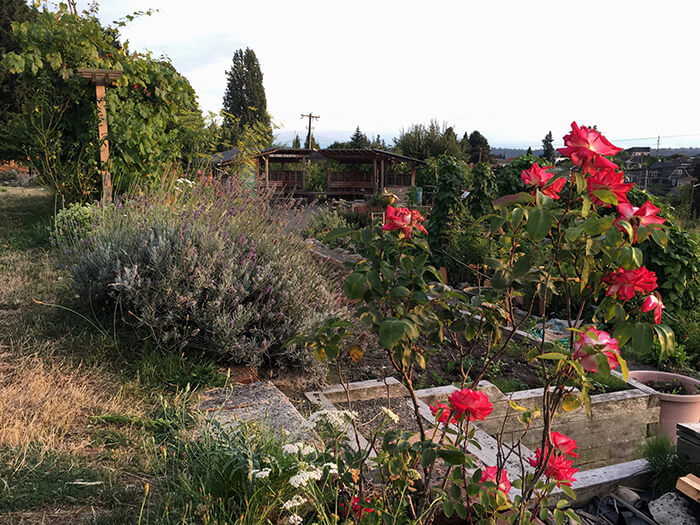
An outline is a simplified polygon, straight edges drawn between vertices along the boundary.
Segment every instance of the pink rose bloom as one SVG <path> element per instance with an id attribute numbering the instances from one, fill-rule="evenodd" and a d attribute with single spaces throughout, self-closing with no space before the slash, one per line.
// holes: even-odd
<path id="1" fill-rule="evenodd" d="M 511 484 L 508 479 L 506 470 L 502 469 L 498 480 L 496 479 L 498 467 L 492 466 L 490 467 L 486 467 L 483 469 L 481 478 L 479 484 L 486 482 L 491 482 L 497 485 L 497 488 L 503 492 L 503 493 L 508 494 L 511 488 Z"/>
<path id="2" fill-rule="evenodd" d="M 580 127 L 574 121 L 571 125 L 572 129 L 570 133 L 564 137 L 565 147 L 557 150 L 562 154 L 569 157 L 574 164 L 583 168 L 584 173 L 592 173 L 594 169 L 617 168 L 615 164 L 604 157 L 606 155 L 615 155 L 623 149 L 613 145 L 599 132 L 586 126 Z"/>
<path id="3" fill-rule="evenodd" d="M 594 327 L 588 327 L 585 332 L 580 333 L 577 339 L 574 343 L 574 352 L 572 357 L 580 362 L 586 372 L 598 373 L 598 367 L 595 358 L 596 353 L 603 353 L 606 357 L 608 361 L 608 365 L 611 370 L 615 369 L 619 364 L 618 358 L 620 353 L 617 339 L 611 337 L 607 332 L 598 330 Z"/>
<path id="4" fill-rule="evenodd" d="M 618 225 L 620 220 L 624 220 L 630 223 L 635 233 L 634 238 L 635 243 L 638 226 L 660 225 L 664 223 L 665 219 L 657 215 L 660 210 L 649 201 L 647 201 L 640 207 L 634 207 L 628 202 L 621 202 L 618 206 L 619 217 L 613 222 L 623 234 L 625 229 Z"/>
<path id="5" fill-rule="evenodd" d="M 386 211 L 386 222 L 382 229 L 386 231 L 399 230 L 403 231 L 406 238 L 410 239 L 412 231 L 415 228 L 426 235 L 427 231 L 420 223 L 425 220 L 417 210 L 410 210 L 407 208 L 394 208 L 388 204 Z"/>
<path id="6" fill-rule="evenodd" d="M 643 267 L 633 270 L 624 270 L 621 266 L 616 272 L 612 272 L 604 276 L 601 280 L 609 286 L 606 295 L 611 296 L 617 295 L 618 299 L 622 300 L 626 302 L 634 297 L 636 291 L 644 293 L 649 293 L 656 289 L 657 285 L 657 279 L 655 273 Z"/>
<path id="7" fill-rule="evenodd" d="M 556 200 L 560 198 L 559 193 L 566 182 L 565 178 L 558 179 L 545 189 L 542 189 L 555 174 L 547 170 L 553 169 L 550 167 L 541 167 L 536 163 L 534 163 L 529 170 L 523 170 L 521 176 L 524 184 L 528 186 L 535 186 L 539 187 L 544 195 Z"/>
<path id="8" fill-rule="evenodd" d="M 614 194 L 618 203 L 618 207 L 622 203 L 627 203 L 628 201 L 626 194 L 635 183 L 624 183 L 624 176 L 623 172 L 617 172 L 613 169 L 608 168 L 604 170 L 598 170 L 591 176 L 586 179 L 588 192 L 589 196 L 594 204 L 601 207 L 611 207 L 611 204 L 606 203 L 592 193 L 597 190 L 607 190 Z"/>
<path id="9" fill-rule="evenodd" d="M 490 402 L 487 395 L 483 392 L 464 388 L 461 390 L 457 391 L 450 395 L 448 399 L 453 410 L 456 418 L 459 419 L 467 412 L 469 421 L 479 420 L 483 420 L 493 411 L 493 406 Z"/>
<path id="10" fill-rule="evenodd" d="M 644 312 L 654 311 L 654 320 L 656 324 L 660 323 L 662 319 L 662 310 L 666 308 L 657 292 L 648 296 L 647 297 L 642 305 L 641 311 Z"/>

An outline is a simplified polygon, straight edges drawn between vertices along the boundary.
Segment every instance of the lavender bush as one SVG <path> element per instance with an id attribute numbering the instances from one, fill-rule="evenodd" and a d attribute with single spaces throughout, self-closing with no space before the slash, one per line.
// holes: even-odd
<path id="1" fill-rule="evenodd" d="M 135 192 L 96 214 L 95 231 L 87 237 L 76 234 L 64 245 L 70 257 L 76 291 L 94 306 L 116 311 L 120 318 L 162 348 L 180 351 L 205 351 L 219 354 L 233 363 L 260 366 L 318 369 L 312 356 L 301 348 L 281 344 L 304 327 L 315 327 L 339 307 L 328 285 L 303 243 L 288 232 L 293 214 L 291 210 L 272 206 L 268 195 L 260 195 L 231 179 L 224 181 L 204 179 L 195 183 L 179 179 L 154 190 Z"/>

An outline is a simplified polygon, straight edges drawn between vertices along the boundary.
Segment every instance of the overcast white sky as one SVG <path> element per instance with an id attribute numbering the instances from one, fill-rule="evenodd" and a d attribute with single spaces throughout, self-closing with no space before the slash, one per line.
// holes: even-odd
<path id="1" fill-rule="evenodd" d="M 107 23 L 133 11 L 156 7 L 160 12 L 133 22 L 123 33 L 133 49 L 168 55 L 197 91 L 201 107 L 206 111 L 219 111 L 233 53 L 237 48 L 252 47 L 261 63 L 270 114 L 285 131 L 304 133 L 305 125 L 299 114 L 311 111 L 321 116 L 313 132 L 321 141 L 352 132 L 358 124 L 365 133 L 389 137 L 414 123 L 426 123 L 433 117 L 455 127 L 458 134 L 477 129 L 494 145 L 537 146 L 550 128 L 558 141 L 567 131 L 572 120 L 597 126 L 613 140 L 662 136 L 661 146 L 700 145 L 700 38 L 698 34 L 699 0 L 632 1 L 620 0 L 555 1 L 523 0 L 421 1 L 357 0 L 353 1 L 177 0 L 102 0 L 101 19 Z M 622 146 L 656 144 L 654 140 L 618 142 Z"/>

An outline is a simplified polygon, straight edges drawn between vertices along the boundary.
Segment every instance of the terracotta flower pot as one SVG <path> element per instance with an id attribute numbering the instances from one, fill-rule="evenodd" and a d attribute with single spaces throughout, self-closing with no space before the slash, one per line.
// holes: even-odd
<path id="1" fill-rule="evenodd" d="M 677 423 L 700 423 L 700 393 L 696 394 L 680 395 L 663 393 L 659 392 L 660 404 L 659 428 L 660 434 L 666 436 L 675 444 L 677 440 L 676 427 Z M 696 387 L 700 387 L 700 381 L 680 374 L 656 371 L 638 370 L 629 372 L 629 377 L 645 384 L 652 382 L 659 383 L 677 381 L 681 383 L 688 392 L 699 392 Z"/>

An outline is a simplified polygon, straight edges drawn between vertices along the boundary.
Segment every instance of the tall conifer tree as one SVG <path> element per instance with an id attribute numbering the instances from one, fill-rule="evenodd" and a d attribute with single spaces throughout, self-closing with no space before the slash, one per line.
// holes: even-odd
<path id="1" fill-rule="evenodd" d="M 269 136 L 269 141 L 272 141 L 272 132 L 268 113 L 262 73 L 256 55 L 250 48 L 235 50 L 231 67 L 227 72 L 228 83 L 223 101 L 223 108 L 225 113 L 223 125 L 225 140 L 231 144 L 235 144 L 241 136 L 244 129 L 255 125 L 265 127 Z"/>

